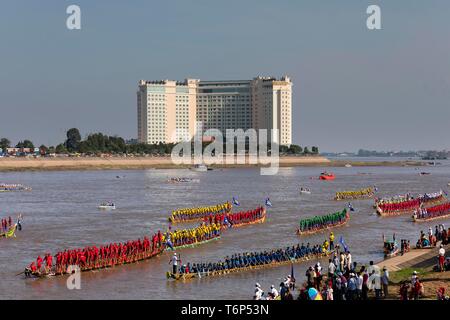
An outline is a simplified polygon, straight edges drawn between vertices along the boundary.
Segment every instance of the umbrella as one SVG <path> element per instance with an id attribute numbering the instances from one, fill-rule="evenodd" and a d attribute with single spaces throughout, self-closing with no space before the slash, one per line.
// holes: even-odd
<path id="1" fill-rule="evenodd" d="M 323 300 L 323 299 L 320 293 L 314 288 L 309 288 L 308 291 L 308 293 L 310 300 Z"/>

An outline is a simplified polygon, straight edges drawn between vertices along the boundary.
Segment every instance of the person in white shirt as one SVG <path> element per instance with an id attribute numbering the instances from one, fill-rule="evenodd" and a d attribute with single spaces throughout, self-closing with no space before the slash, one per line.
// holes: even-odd
<path id="1" fill-rule="evenodd" d="M 290 276 L 289 274 L 288 276 L 284 278 L 284 283 L 287 288 L 291 287 L 290 286 L 291 281 Z"/>
<path id="2" fill-rule="evenodd" d="M 380 274 L 380 270 L 379 266 L 373 264 L 373 261 L 370 261 L 368 269 L 368 272 L 369 276 L 373 274 L 374 273 L 378 274 L 379 276 Z"/>
<path id="3" fill-rule="evenodd" d="M 255 291 L 254 300 L 263 300 L 263 296 L 264 292 L 261 288 L 259 283 L 256 283 L 255 286 Z"/>
<path id="4" fill-rule="evenodd" d="M 321 273 L 322 269 L 321 264 L 320 266 L 320 262 L 317 262 L 316 267 L 318 272 Z"/>
<path id="5" fill-rule="evenodd" d="M 362 272 L 358 272 L 360 273 L 357 276 L 357 298 L 360 299 L 362 298 L 362 294 L 363 280 L 363 276 Z"/>
<path id="6" fill-rule="evenodd" d="M 348 252 L 347 250 L 346 256 L 347 264 L 347 268 L 350 270 L 352 267 L 352 257 L 349 250 Z"/>
<path id="7" fill-rule="evenodd" d="M 177 270 L 178 262 L 179 261 L 177 256 L 176 252 L 175 252 L 170 262 L 168 263 L 172 263 L 173 267 L 173 274 L 177 274 Z"/>
<path id="8" fill-rule="evenodd" d="M 331 279 L 332 279 L 334 274 L 336 270 L 336 266 L 335 265 L 331 259 L 329 259 L 328 272 L 328 278 Z"/>
<path id="9" fill-rule="evenodd" d="M 338 269 L 339 265 L 340 265 L 340 261 L 338 255 L 335 255 L 334 259 L 333 260 L 333 264 L 334 264 L 336 269 Z"/>
<path id="10" fill-rule="evenodd" d="M 414 271 L 412 276 L 411 279 L 411 283 L 413 289 L 418 278 L 417 274 L 419 274 L 415 271 Z"/>
<path id="11" fill-rule="evenodd" d="M 271 285 L 271 287 L 270 291 L 273 296 L 274 299 L 278 297 L 279 295 L 278 291 L 277 290 L 274 286 L 275 285 Z"/>
<path id="12" fill-rule="evenodd" d="M 445 248 L 444 250 L 442 243 L 440 246 L 439 252 L 438 250 L 439 256 L 438 255 L 439 268 L 440 272 L 444 272 L 445 270 L 444 266 L 445 262 Z"/>
<path id="13" fill-rule="evenodd" d="M 326 300 L 330 300 L 330 301 L 334 300 L 333 291 L 333 289 L 331 285 L 329 285 L 326 291 Z"/>

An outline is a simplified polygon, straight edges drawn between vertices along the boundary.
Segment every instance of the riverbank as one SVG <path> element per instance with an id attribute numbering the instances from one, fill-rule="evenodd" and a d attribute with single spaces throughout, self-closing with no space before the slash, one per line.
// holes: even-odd
<path id="1" fill-rule="evenodd" d="M 429 249 L 413 249 L 405 254 L 381 261 L 377 264 L 381 267 L 386 267 L 390 274 L 390 285 L 388 299 L 399 299 L 399 292 L 401 283 L 405 281 L 410 282 L 413 271 L 417 271 L 420 280 L 424 286 L 424 291 L 422 299 L 428 299 L 432 300 L 436 299 L 436 291 L 443 286 L 448 294 L 450 287 L 450 271 L 442 272 L 437 272 L 433 270 L 437 263 L 438 247 L 434 247 Z M 447 253 L 450 248 L 450 244 L 444 247 Z"/>
<path id="2" fill-rule="evenodd" d="M 132 169 L 147 169 L 151 168 L 160 169 L 175 169 L 192 167 L 194 163 L 177 165 L 173 163 L 171 157 L 111 157 L 105 158 L 101 157 L 83 158 L 64 157 L 50 158 L 0 158 L 0 171 L 49 171 L 72 170 L 100 170 L 115 169 L 119 170 Z M 279 167 L 310 166 L 325 167 L 343 167 L 349 164 L 352 166 L 419 166 L 424 164 L 422 162 L 412 161 L 396 161 L 390 162 L 386 161 L 378 162 L 366 161 L 368 162 L 349 161 L 333 161 L 321 156 L 280 156 L 279 161 Z M 247 157 L 238 163 L 230 164 L 214 164 L 210 166 L 213 168 L 259 167 L 264 165 L 249 163 Z M 263 162 L 267 163 L 273 159 L 268 158 Z"/>

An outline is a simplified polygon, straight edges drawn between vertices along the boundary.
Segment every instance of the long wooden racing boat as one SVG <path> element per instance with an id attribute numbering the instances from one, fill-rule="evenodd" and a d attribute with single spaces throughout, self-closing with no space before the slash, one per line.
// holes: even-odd
<path id="1" fill-rule="evenodd" d="M 326 253 L 318 254 L 314 254 L 296 259 L 285 260 L 278 262 L 275 261 L 270 263 L 246 267 L 223 270 L 211 271 L 192 273 L 179 273 L 175 274 L 169 271 L 166 274 L 167 279 L 178 280 L 187 280 L 196 278 L 200 278 L 210 276 L 220 276 L 227 275 L 233 273 L 249 271 L 268 268 L 281 266 L 289 264 L 305 262 L 314 259 L 321 259 L 331 255 L 332 251 L 327 251 Z"/>
<path id="2" fill-rule="evenodd" d="M 449 210 L 446 214 L 432 217 L 426 218 L 419 218 L 412 216 L 413 222 L 427 222 L 439 219 L 448 218 L 450 217 L 450 212 Z"/>
<path id="3" fill-rule="evenodd" d="M 313 234 L 326 231 L 328 230 L 342 226 L 343 226 L 349 222 L 350 216 L 347 210 L 345 217 L 345 219 L 340 222 L 333 224 L 325 226 L 327 227 L 322 227 L 322 228 L 304 231 L 302 231 L 299 229 L 297 229 L 296 234 L 300 236 Z"/>
<path id="4" fill-rule="evenodd" d="M 447 201 L 446 195 L 441 194 L 437 196 L 430 198 L 419 198 L 419 204 L 400 210 L 390 211 L 383 210 L 382 204 L 376 203 L 375 207 L 376 211 L 379 215 L 384 217 L 395 216 L 406 214 L 410 214 L 421 207 L 427 208 L 441 204 Z M 398 203 L 406 203 L 409 201 L 416 200 L 418 199 L 408 200 L 401 201 Z"/>
<path id="5" fill-rule="evenodd" d="M 8 231 L 1 233 L 0 234 L 0 238 L 8 238 L 15 237 L 15 232 L 17 228 L 17 223 L 15 224 L 10 228 L 9 229 Z"/>
<path id="6" fill-rule="evenodd" d="M 131 261 L 125 261 L 118 265 L 104 265 L 96 267 L 92 267 L 80 268 L 80 272 L 96 271 L 115 268 L 125 265 L 135 263 L 142 261 L 147 260 L 160 255 L 166 250 L 164 244 L 160 249 L 153 252 L 149 252 L 148 254 L 141 255 L 137 257 Z M 33 272 L 27 267 L 23 273 L 24 273 L 26 277 L 35 278 L 48 278 L 65 275 L 68 275 L 76 271 L 69 272 L 69 269 L 59 272 L 55 271 L 54 267 L 50 270 L 46 272 Z"/>
<path id="7" fill-rule="evenodd" d="M 231 226 L 231 228 L 237 228 L 250 225 L 264 223 L 266 219 L 266 211 L 264 207 L 261 216 L 262 217 L 256 218 L 258 219 L 248 221 L 244 221 L 237 223 L 233 223 Z M 230 228 L 228 226 L 224 225 L 224 228 L 226 229 Z"/>
<path id="8" fill-rule="evenodd" d="M 33 188 L 29 187 L 19 184 L 13 185 L 15 184 L 0 184 L 0 192 L 14 192 L 27 191 L 31 191 L 32 189 Z"/>
<path id="9" fill-rule="evenodd" d="M 154 252 L 150 252 L 147 254 L 140 254 L 136 258 L 129 261 L 125 261 L 117 265 L 103 265 L 96 267 L 92 267 L 80 268 L 81 272 L 93 271 L 97 271 L 105 269 L 109 269 L 119 267 L 123 265 L 135 263 L 155 257 L 170 249 L 165 243 L 161 248 L 161 249 Z M 54 269 L 47 272 L 31 272 L 30 268 L 25 268 L 24 274 L 27 277 L 41 278 L 58 276 L 71 274 L 68 269 L 62 272 L 56 272 Z M 204 240 L 182 245 L 173 245 L 174 249 L 178 249 L 191 248 L 203 244 L 211 242 L 220 238 L 220 234 L 219 236 Z"/>
<path id="10" fill-rule="evenodd" d="M 350 191 L 336 192 L 334 199 L 334 200 L 338 201 L 347 200 L 352 200 L 369 199 L 373 198 L 374 194 L 374 192 L 373 188 L 366 188 L 364 189 Z"/>
<path id="11" fill-rule="evenodd" d="M 413 223 L 414 222 L 427 222 L 439 219 L 450 217 L 450 208 L 449 203 L 446 203 L 441 205 L 448 207 L 444 209 L 443 210 L 443 211 L 439 213 L 433 213 L 427 212 L 428 216 L 422 217 L 415 212 L 412 216 Z M 426 210 L 431 212 L 433 208 L 436 208 L 436 206 L 434 207 L 430 207 Z"/>
<path id="12" fill-rule="evenodd" d="M 228 206 L 227 207 L 226 209 L 210 211 L 200 212 L 187 218 L 185 217 L 182 218 L 178 217 L 174 217 L 173 214 L 168 219 L 169 223 L 173 224 L 182 223 L 186 223 L 202 221 L 206 218 L 212 215 L 213 216 L 216 214 L 226 213 L 230 213 L 232 209 L 232 206 L 230 202 L 226 202 L 220 205 L 224 206 Z M 178 211 L 187 210 L 201 210 L 205 208 L 210 208 L 208 207 L 200 207 L 196 208 L 188 208 L 176 210 L 174 212 Z"/>
<path id="13" fill-rule="evenodd" d="M 198 246 L 198 245 L 207 243 L 220 239 L 220 235 L 213 237 L 212 238 L 201 241 L 196 241 L 191 243 L 179 245 L 174 245 L 173 247 L 177 249 L 188 248 L 192 248 Z"/>

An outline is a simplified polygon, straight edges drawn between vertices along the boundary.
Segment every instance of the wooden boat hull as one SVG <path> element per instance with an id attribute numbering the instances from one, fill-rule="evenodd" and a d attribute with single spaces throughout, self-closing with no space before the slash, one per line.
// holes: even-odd
<path id="1" fill-rule="evenodd" d="M 17 224 L 14 225 L 14 226 L 7 231 L 5 232 L 0 234 L 0 238 L 10 238 L 15 237 L 15 232 L 17 229 Z"/>
<path id="2" fill-rule="evenodd" d="M 233 224 L 231 228 L 231 229 L 236 228 L 243 227 L 256 224 L 264 223 L 266 219 L 266 217 L 265 213 L 262 217 L 253 221 L 240 223 L 241 224 Z M 229 229 L 226 225 L 224 229 Z"/>
<path id="3" fill-rule="evenodd" d="M 216 237 L 202 241 L 193 242 L 193 243 L 181 245 L 174 245 L 174 248 L 179 249 L 188 248 L 192 248 L 202 244 L 208 243 L 216 240 L 220 239 L 220 236 L 218 236 Z"/>
<path id="4" fill-rule="evenodd" d="M 384 257 L 387 258 L 391 258 L 397 256 L 400 252 L 400 248 L 397 247 L 396 250 L 392 251 L 394 252 L 389 252 L 389 253 L 385 251 L 384 253 Z"/>
<path id="5" fill-rule="evenodd" d="M 241 268 L 237 268 L 225 270 L 216 271 L 184 274 L 174 274 L 171 272 L 166 272 L 167 279 L 178 280 L 188 280 L 196 278 L 200 278 L 208 276 L 220 276 L 227 275 L 233 273 L 242 272 L 261 269 L 280 266 L 289 264 L 305 262 L 314 259 L 321 259 L 330 256 L 332 252 L 329 252 L 318 255 L 312 255 L 293 260 L 289 260 L 278 262 L 273 262 L 266 264 L 245 267 Z"/>
<path id="6" fill-rule="evenodd" d="M 448 213 L 442 215 L 428 218 L 415 218 L 414 216 L 412 217 L 413 221 L 413 222 L 417 222 L 419 223 L 423 222 L 427 222 L 440 219 L 449 218 L 450 216 L 450 212 L 446 212 Z"/>
<path id="7" fill-rule="evenodd" d="M 190 219 L 174 219 L 171 217 L 168 218 L 169 223 L 173 224 L 186 223 L 197 222 L 204 221 L 205 218 L 209 217 L 209 213 L 208 215 L 203 216 Z M 231 212 L 232 208 L 232 206 L 229 206 L 231 207 L 222 213 L 227 214 Z M 215 215 L 214 213 L 213 216 Z"/>
<path id="8" fill-rule="evenodd" d="M 385 212 L 378 206 L 380 205 L 376 205 L 376 212 L 381 216 L 385 217 L 396 216 L 406 214 L 410 214 L 412 213 L 420 207 L 418 206 L 414 207 L 403 210 L 399 210 L 394 212 Z M 426 209 L 427 208 L 446 202 L 447 200 L 444 196 L 440 196 L 440 197 L 435 199 L 424 202 L 423 201 L 423 205 Z"/>
<path id="9" fill-rule="evenodd" d="M 99 206 L 98 209 L 101 210 L 114 210 L 117 208 L 114 206 Z"/>
<path id="10" fill-rule="evenodd" d="M 347 211 L 346 217 L 344 220 L 339 223 L 332 225 L 327 226 L 327 227 L 315 230 L 307 231 L 299 231 L 301 230 L 297 229 L 297 235 L 301 236 L 305 235 L 316 234 L 314 233 L 324 232 L 331 229 L 343 226 L 349 222 L 350 216 L 348 212 Z"/>
<path id="11" fill-rule="evenodd" d="M 129 264 L 131 264 L 150 259 L 158 256 L 162 254 L 165 250 L 164 246 L 163 249 L 159 251 L 155 252 L 149 253 L 149 255 L 141 257 L 133 261 L 126 262 L 126 261 L 118 265 L 114 265 L 110 266 L 107 265 L 99 267 L 91 268 L 84 268 L 80 269 L 81 272 L 96 271 L 98 271 L 106 269 L 110 269 L 118 267 Z M 63 272 L 55 273 L 57 272 L 40 273 L 42 272 L 31 273 L 29 277 L 40 278 L 49 278 L 59 276 L 67 275 L 71 274 L 66 271 L 67 272 Z"/>

